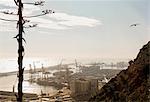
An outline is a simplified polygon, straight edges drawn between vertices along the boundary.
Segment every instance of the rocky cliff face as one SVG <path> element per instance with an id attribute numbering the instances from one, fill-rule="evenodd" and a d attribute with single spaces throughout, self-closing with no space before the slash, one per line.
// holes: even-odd
<path id="1" fill-rule="evenodd" d="M 130 61 L 129 64 L 128 69 L 124 70 L 121 71 L 116 77 L 111 79 L 106 85 L 104 85 L 97 95 L 92 97 L 90 100 L 90 102 L 150 102 L 150 92 L 149 94 L 150 86 L 150 74 L 149 76 L 150 68 L 150 40 L 146 45 L 145 44 L 141 50 L 140 48 L 140 51 L 136 58 L 134 61 Z"/>

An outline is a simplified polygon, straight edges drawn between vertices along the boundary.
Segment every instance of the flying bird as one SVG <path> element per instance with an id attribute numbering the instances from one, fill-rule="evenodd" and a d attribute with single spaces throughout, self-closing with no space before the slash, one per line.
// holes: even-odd
<path id="1" fill-rule="evenodd" d="M 130 27 L 134 27 L 138 25 L 141 25 L 137 23 L 130 25 Z"/>

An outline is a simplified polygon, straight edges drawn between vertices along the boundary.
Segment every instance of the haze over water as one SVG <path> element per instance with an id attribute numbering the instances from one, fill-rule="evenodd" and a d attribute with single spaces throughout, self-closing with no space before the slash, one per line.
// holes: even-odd
<path id="1" fill-rule="evenodd" d="M 62 64 L 76 63 L 75 62 L 75 60 L 74 58 L 65 58 L 67 59 L 59 58 L 52 59 L 48 58 L 25 58 L 23 61 L 24 64 L 23 64 L 25 68 L 25 70 L 29 69 L 29 64 L 33 65 L 32 66 L 32 69 L 35 64 L 36 68 L 40 68 L 42 67 L 42 63 L 44 67 L 47 67 L 57 65 L 61 63 L 62 60 Z M 3 59 L 0 59 L 0 73 L 7 72 L 16 71 L 18 70 L 17 59 L 18 58 L 7 58 Z M 105 63 L 109 64 L 110 63 L 114 63 L 122 61 L 128 62 L 131 59 L 108 59 L 92 58 L 94 59 L 90 58 L 92 59 L 88 58 L 83 58 L 79 59 L 76 59 L 78 62 L 79 63 L 85 65 L 83 64 L 94 63 Z"/>
<path id="2" fill-rule="evenodd" d="M 33 69 L 34 63 L 36 67 L 37 68 L 41 68 L 43 63 L 44 68 L 45 67 L 46 67 L 60 64 L 62 60 L 62 64 L 75 63 L 75 59 L 73 58 L 63 59 L 60 58 L 56 59 L 40 58 L 25 58 L 24 61 L 24 67 L 25 65 L 26 69 L 29 69 L 29 64 L 31 64 Z M 35 83 L 30 83 L 27 81 L 25 81 L 29 78 L 29 74 L 25 74 L 24 76 L 25 76 L 23 84 L 23 92 L 28 93 L 35 93 L 39 94 L 41 93 L 41 89 L 44 93 L 48 93 L 52 94 L 56 92 L 57 91 L 54 87 L 50 86 L 47 87 L 41 86 Z M 17 90 L 17 75 L 12 75 L 10 76 L 0 77 L 0 91 L 12 91 L 13 85 L 15 85 L 15 90 Z M 13 58 L 8 58 L 6 59 L 0 59 L 0 73 L 15 71 L 19 70 L 18 69 L 17 64 L 17 59 Z M 108 63 L 106 64 L 114 63 L 122 61 L 128 62 L 130 60 L 128 59 L 108 59 L 92 58 L 94 59 L 86 58 L 82 58 L 80 59 L 76 59 L 78 62 L 80 64 L 85 65 L 83 64 L 94 63 Z"/>

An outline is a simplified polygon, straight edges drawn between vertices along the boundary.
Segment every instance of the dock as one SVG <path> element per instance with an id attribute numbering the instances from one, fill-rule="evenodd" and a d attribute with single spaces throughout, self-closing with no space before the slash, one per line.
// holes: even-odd
<path id="1" fill-rule="evenodd" d="M 5 101 L 3 102 L 8 101 L 16 102 L 14 101 L 16 101 L 16 97 L 17 93 L 15 92 L 4 91 L 0 91 L 0 100 L 2 100 L 2 102 Z M 24 93 L 23 95 L 23 99 L 27 101 L 28 100 L 37 100 L 38 99 L 38 95 L 37 94 L 29 93 Z"/>

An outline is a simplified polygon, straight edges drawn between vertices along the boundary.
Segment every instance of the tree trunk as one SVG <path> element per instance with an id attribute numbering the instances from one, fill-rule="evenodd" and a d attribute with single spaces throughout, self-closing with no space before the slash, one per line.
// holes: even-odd
<path id="1" fill-rule="evenodd" d="M 23 29 L 23 25 L 22 21 L 23 21 L 22 13 L 23 5 L 21 0 L 18 1 L 19 5 L 18 11 L 19 19 L 18 23 L 19 29 L 18 34 L 19 32 L 18 36 L 19 36 L 17 40 L 18 40 L 18 64 L 19 68 L 18 66 L 19 71 L 18 76 L 18 89 L 17 102 L 22 102 L 22 101 L 23 97 L 22 99 L 23 95 L 22 89 L 23 79 L 23 75 L 24 69 L 22 68 L 23 64 L 23 54 L 24 50 L 22 42 L 22 37 L 23 39 L 22 35 Z"/>

